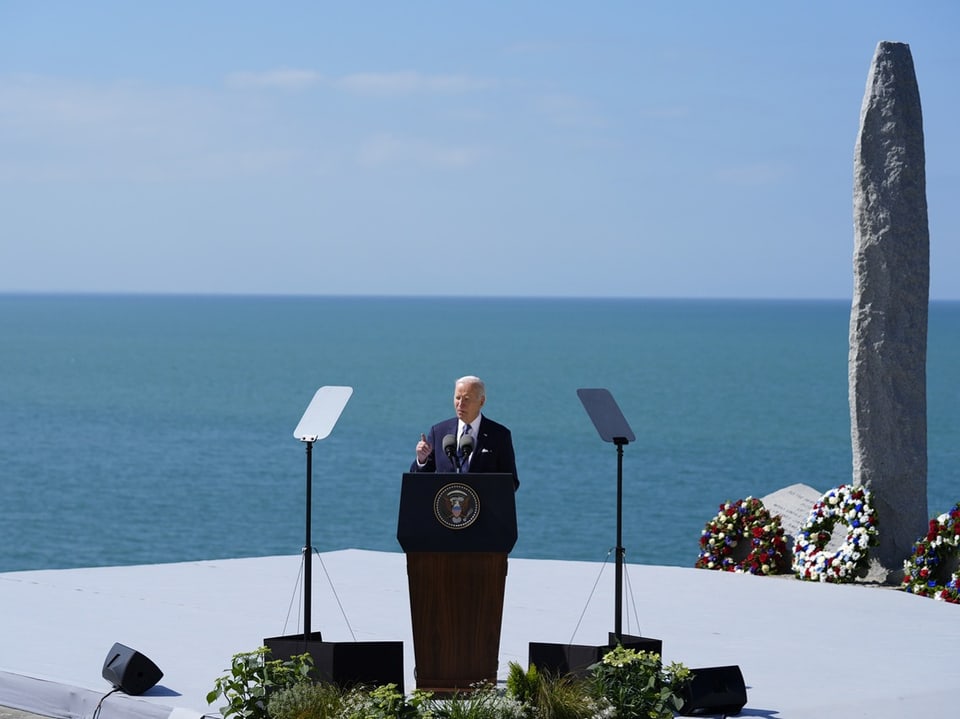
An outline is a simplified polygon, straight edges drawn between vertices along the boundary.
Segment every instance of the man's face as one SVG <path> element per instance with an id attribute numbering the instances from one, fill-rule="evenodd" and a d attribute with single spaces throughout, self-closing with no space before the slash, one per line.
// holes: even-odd
<path id="1" fill-rule="evenodd" d="M 455 387 L 454 404 L 457 417 L 464 422 L 471 423 L 477 418 L 485 401 L 485 399 L 478 385 L 466 383 L 457 383 Z"/>

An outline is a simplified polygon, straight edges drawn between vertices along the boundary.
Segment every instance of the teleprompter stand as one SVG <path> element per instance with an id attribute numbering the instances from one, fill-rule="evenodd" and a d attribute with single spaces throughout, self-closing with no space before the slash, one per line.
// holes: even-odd
<path id="1" fill-rule="evenodd" d="M 294 432 L 294 437 L 304 443 L 306 448 L 306 496 L 305 543 L 303 549 L 303 634 L 264 638 L 264 645 L 270 650 L 272 659 L 286 660 L 296 655 L 308 653 L 313 657 L 316 678 L 320 681 L 348 687 L 360 684 L 395 684 L 403 692 L 403 642 L 324 642 L 320 631 L 311 632 L 312 586 L 312 456 L 313 444 L 329 436 L 353 392 L 351 387 L 325 386 L 318 389 Z"/>
<path id="2" fill-rule="evenodd" d="M 403 475 L 397 538 L 406 555 L 417 688 L 445 696 L 473 691 L 477 686 L 496 684 L 508 554 L 517 540 L 514 479 L 511 474 L 480 474 L 409 473 Z"/>
<path id="3" fill-rule="evenodd" d="M 623 560 L 622 525 L 623 446 L 635 440 L 635 436 L 611 394 L 607 389 L 578 389 L 577 394 L 600 436 L 603 441 L 613 443 L 617 448 L 616 554 L 614 631 L 609 633 L 607 643 L 603 645 L 554 644 L 530 642 L 529 647 L 529 663 L 541 670 L 558 676 L 568 674 L 583 675 L 590 665 L 599 661 L 606 652 L 618 645 L 637 650 L 662 653 L 662 640 L 622 634 Z"/>

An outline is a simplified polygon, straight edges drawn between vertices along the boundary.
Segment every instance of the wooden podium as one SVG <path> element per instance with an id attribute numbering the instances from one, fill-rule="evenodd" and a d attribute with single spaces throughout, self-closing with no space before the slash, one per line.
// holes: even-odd
<path id="1" fill-rule="evenodd" d="M 441 695 L 470 691 L 475 684 L 496 684 L 508 554 L 517 540 L 514 478 L 509 474 L 456 474 L 412 473 L 403 474 L 397 537 L 406 555 L 417 687 Z"/>

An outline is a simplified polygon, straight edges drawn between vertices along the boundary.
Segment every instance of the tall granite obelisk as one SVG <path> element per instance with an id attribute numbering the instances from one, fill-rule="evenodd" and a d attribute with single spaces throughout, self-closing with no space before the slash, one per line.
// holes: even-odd
<path id="1" fill-rule="evenodd" d="M 925 155 L 920 97 L 909 45 L 882 41 L 875 50 L 862 106 L 854 162 L 854 290 L 850 324 L 849 385 L 854 482 L 871 489 L 877 514 L 880 544 L 872 551 L 869 581 L 897 582 L 915 541 L 927 531 L 927 493 L 926 353 L 929 292 L 929 238 L 925 180 Z"/>

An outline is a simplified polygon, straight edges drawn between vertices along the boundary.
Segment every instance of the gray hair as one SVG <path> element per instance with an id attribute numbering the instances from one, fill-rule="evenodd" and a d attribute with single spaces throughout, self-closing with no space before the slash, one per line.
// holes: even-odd
<path id="1" fill-rule="evenodd" d="M 455 385 L 456 386 L 460 384 L 466 384 L 479 387 L 481 397 L 485 397 L 485 384 L 478 376 L 467 375 L 456 380 Z"/>

